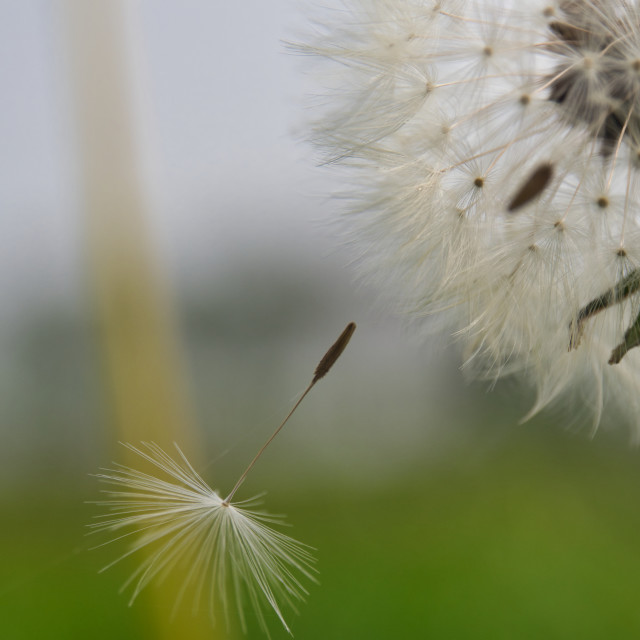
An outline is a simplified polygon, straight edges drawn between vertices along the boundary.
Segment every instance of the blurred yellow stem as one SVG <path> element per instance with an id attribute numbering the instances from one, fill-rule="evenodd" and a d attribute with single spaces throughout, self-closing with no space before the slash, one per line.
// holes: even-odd
<path id="1" fill-rule="evenodd" d="M 131 44 L 126 37 L 126 8 L 122 0 L 65 0 L 64 16 L 73 84 L 85 208 L 89 270 L 88 284 L 94 299 L 105 366 L 105 379 L 112 422 L 119 439 L 135 443 L 141 440 L 151 440 L 165 446 L 175 439 L 188 454 L 196 452 L 195 435 L 189 413 L 176 338 L 165 283 L 159 275 L 145 218 L 147 214 L 138 158 L 131 95 L 129 48 Z M 150 604 L 157 638 L 213 639 L 220 636 L 222 628 L 212 629 L 206 616 L 194 617 L 183 607 L 171 621 L 172 604 L 181 585 L 169 576 L 159 587 L 148 587 L 146 601 Z"/>

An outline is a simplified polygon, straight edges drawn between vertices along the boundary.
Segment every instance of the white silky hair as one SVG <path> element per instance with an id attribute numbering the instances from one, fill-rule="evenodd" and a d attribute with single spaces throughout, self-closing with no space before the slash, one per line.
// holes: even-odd
<path id="1" fill-rule="evenodd" d="M 445 313 L 449 330 L 462 344 L 465 367 L 491 379 L 515 373 L 531 382 L 539 394 L 530 415 L 552 403 L 567 405 L 571 394 L 590 412 L 594 430 L 608 402 L 625 410 L 634 436 L 640 439 L 640 350 L 630 350 L 618 365 L 608 365 L 609 356 L 640 310 L 634 294 L 584 321 L 580 342 L 571 343 L 571 324 L 585 306 L 640 267 L 640 10 L 636 1 L 574 0 L 503 2 L 496 0 L 347 0 L 314 20 L 315 34 L 298 50 L 316 57 L 323 104 L 314 112 L 311 137 L 325 163 L 340 166 L 348 194 L 346 223 L 365 269 L 391 291 L 403 308 L 417 314 Z M 553 168 L 547 184 L 515 211 L 508 210 L 517 192 L 542 164 Z"/>
<path id="2" fill-rule="evenodd" d="M 121 465 L 103 471 L 96 476 L 109 486 L 104 499 L 95 503 L 107 509 L 107 513 L 97 516 L 97 522 L 89 525 L 94 533 L 118 534 L 103 544 L 110 544 L 123 538 L 131 541 L 130 549 L 102 570 L 106 569 L 132 555 L 141 562 L 121 589 L 132 588 L 129 605 L 149 583 L 181 568 L 183 572 L 182 588 L 176 593 L 175 608 L 179 606 L 186 593 L 192 593 L 194 610 L 206 603 L 213 618 L 215 610 L 222 610 L 228 624 L 233 608 L 237 610 L 242 628 L 246 631 L 246 604 L 252 608 L 264 633 L 270 636 L 265 611 L 271 608 L 286 630 L 291 633 L 282 611 L 283 604 L 293 610 L 308 594 L 303 580 L 316 581 L 312 549 L 272 527 L 284 524 L 283 516 L 273 515 L 254 509 L 260 502 L 255 498 L 238 502 L 226 502 L 199 476 L 177 445 L 175 458 L 153 443 L 143 443 L 138 447 L 125 443 L 127 448 L 151 466 L 158 475 Z"/>

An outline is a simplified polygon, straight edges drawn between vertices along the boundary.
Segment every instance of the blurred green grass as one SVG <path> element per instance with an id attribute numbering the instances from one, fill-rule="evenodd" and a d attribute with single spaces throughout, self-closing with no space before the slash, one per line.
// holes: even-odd
<path id="1" fill-rule="evenodd" d="M 479 454 L 476 438 L 470 437 L 433 466 L 404 468 L 385 486 L 366 491 L 327 478 L 323 484 L 293 480 L 290 493 L 281 485 L 267 497 L 268 511 L 287 513 L 292 535 L 317 548 L 320 586 L 313 585 L 299 616 L 289 615 L 295 637 L 303 639 L 465 638 L 630 638 L 640 636 L 640 611 L 635 602 L 640 581 L 640 469 L 636 450 L 605 437 L 596 442 L 572 435 L 552 425 L 539 424 L 509 429 L 500 444 Z M 87 487 L 48 495 L 46 485 L 37 495 L 14 495 L 3 508 L 3 525 L 0 529 L 0 637 L 12 640 L 39 638 L 154 638 L 145 597 L 128 609 L 126 596 L 117 592 L 133 565 L 123 563 L 98 576 L 97 569 L 126 549 L 123 542 L 88 552 L 93 539 L 84 538 L 84 527 L 97 508 L 85 504 Z M 273 639 L 289 637 L 273 619 L 271 626 Z M 250 627 L 248 638 L 263 637 L 256 625 Z"/>

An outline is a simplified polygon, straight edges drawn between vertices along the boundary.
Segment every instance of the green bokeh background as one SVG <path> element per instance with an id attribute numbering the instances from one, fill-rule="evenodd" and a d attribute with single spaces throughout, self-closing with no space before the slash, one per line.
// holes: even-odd
<path id="1" fill-rule="evenodd" d="M 563 428 L 568 418 L 548 415 L 519 426 L 518 421 L 529 399 L 509 386 L 486 393 L 479 385 L 467 385 L 444 359 L 436 387 L 423 405 L 417 392 L 411 402 L 401 392 L 410 379 L 363 365 L 372 357 L 365 324 L 329 378 L 322 382 L 248 480 L 242 498 L 267 489 L 266 509 L 289 516 L 290 534 L 316 548 L 320 585 L 310 585 L 310 596 L 298 615 L 287 612 L 295 637 L 303 639 L 468 638 L 631 638 L 640 635 L 640 611 L 635 600 L 640 582 L 640 460 L 621 429 L 597 432 L 595 439 Z M 15 640 L 39 638 L 154 638 L 152 599 L 143 594 L 131 608 L 119 588 L 136 564 L 128 560 L 99 575 L 98 570 L 127 549 L 124 541 L 89 551 L 96 541 L 84 531 L 99 508 L 86 502 L 99 498 L 97 481 L 87 475 L 121 455 L 110 434 L 100 430 L 99 384 L 91 395 L 91 349 L 85 349 L 81 367 L 57 385 L 85 382 L 84 400 L 58 389 L 58 411 L 78 401 L 80 423 L 95 409 L 94 421 L 87 427 L 85 451 L 64 457 L 63 448 L 50 445 L 48 454 L 31 452 L 18 462 L 6 459 L 0 537 L 0 637 Z M 202 474 L 215 486 L 228 486 L 283 413 L 291 393 L 310 369 L 308 351 L 319 351 L 315 343 L 298 348 L 301 354 L 275 368 L 270 365 L 285 340 L 272 326 L 246 343 L 246 328 L 232 330 L 215 314 L 200 313 L 196 324 L 183 322 L 190 371 L 197 372 L 193 385 L 207 443 Z M 70 443 L 74 441 L 52 404 L 40 422 L 22 424 L 24 436 L 55 425 Z M 39 368 L 25 367 L 24 381 L 37 390 Z M 37 333 L 40 352 L 60 345 L 60 330 L 51 346 L 42 337 L 44 322 Z M 274 616 L 269 623 L 273 638 L 287 638 Z M 265 637 L 250 616 L 248 638 Z M 429 425 L 431 436 L 420 443 L 412 434 Z M 219 344 L 202 345 L 203 335 L 218 335 Z M 317 460 L 323 446 L 336 449 L 334 460 L 325 453 Z M 379 408 L 383 403 L 396 418 L 392 423 Z M 391 331 L 401 353 L 403 336 Z M 440 397 L 439 407 L 428 408 L 435 395 Z M 237 388 L 244 369 L 247 383 Z M 211 350 L 219 354 L 205 366 Z M 224 360 L 222 345 L 233 357 Z M 226 315 L 238 312 L 225 304 Z M 398 442 L 388 447 L 389 434 Z M 172 635 L 182 639 L 180 627 Z"/>

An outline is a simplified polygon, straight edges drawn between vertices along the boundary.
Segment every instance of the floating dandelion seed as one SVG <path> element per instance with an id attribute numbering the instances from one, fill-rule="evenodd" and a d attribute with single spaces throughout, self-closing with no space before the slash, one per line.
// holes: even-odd
<path id="1" fill-rule="evenodd" d="M 183 590 L 176 595 L 176 606 L 180 603 L 186 589 L 195 586 L 196 602 L 209 590 L 207 597 L 220 603 L 226 615 L 230 611 L 229 591 L 236 597 L 241 622 L 244 629 L 244 598 L 255 608 L 261 626 L 266 630 L 263 602 L 272 607 L 288 631 L 279 603 L 284 602 L 293 608 L 307 593 L 299 577 L 314 580 L 313 560 L 309 548 L 295 540 L 272 529 L 269 525 L 279 523 L 282 518 L 253 510 L 256 500 L 234 503 L 225 502 L 195 471 L 177 446 L 178 459 L 173 458 L 154 443 L 142 443 L 141 448 L 126 444 L 129 449 L 154 465 L 167 476 L 167 480 L 120 465 L 96 476 L 103 481 L 118 488 L 106 491 L 111 499 L 98 502 L 111 510 L 99 523 L 89 525 L 98 531 L 128 531 L 115 540 L 132 535 L 137 537 L 129 551 L 102 570 L 143 549 L 150 550 L 144 560 L 123 586 L 123 590 L 134 584 L 129 603 L 133 602 L 145 586 L 179 564 L 188 568 Z"/>
<path id="2" fill-rule="evenodd" d="M 315 580 L 314 560 L 309 547 L 271 528 L 272 524 L 282 524 L 282 517 L 254 510 L 258 500 L 232 501 L 238 489 L 262 453 L 283 427 L 304 398 L 318 381 L 326 375 L 343 351 L 357 326 L 351 322 L 322 359 L 315 371 L 312 381 L 281 424 L 263 446 L 225 499 L 208 486 L 176 445 L 178 457 L 173 458 L 154 443 L 143 443 L 139 448 L 129 444 L 124 445 L 163 473 L 167 480 L 120 464 L 96 476 L 113 487 L 105 491 L 109 499 L 95 503 L 109 508 L 109 513 L 98 517 L 100 521 L 89 526 L 96 532 L 125 532 L 104 544 L 132 536 L 136 538 L 130 550 L 104 569 L 137 552 L 147 551 L 145 559 L 123 586 L 123 590 L 133 585 L 130 605 L 146 585 L 180 565 L 188 568 L 185 580 L 176 600 L 177 607 L 189 587 L 195 590 L 195 604 L 206 594 L 211 604 L 218 602 L 227 617 L 235 599 L 242 627 L 246 630 L 244 612 L 246 600 L 252 606 L 263 630 L 268 634 L 264 608 L 270 606 L 290 634 L 281 610 L 282 603 L 293 609 L 308 594 L 301 579 Z"/>
<path id="3" fill-rule="evenodd" d="M 593 413 L 595 427 L 609 398 L 626 410 L 640 437 L 640 349 L 640 251 L 640 3 L 636 0 L 531 0 L 523 4 L 511 0 L 344 0 L 332 24 L 326 13 L 317 21 L 315 41 L 296 49 L 325 61 L 326 107 L 314 126 L 313 139 L 327 163 L 344 166 L 351 185 L 351 226 L 369 270 L 388 282 L 408 310 L 428 314 L 446 311 L 448 325 L 465 346 L 464 365 L 492 378 L 517 372 L 530 380 L 539 392 L 532 413 L 573 391 Z"/>

